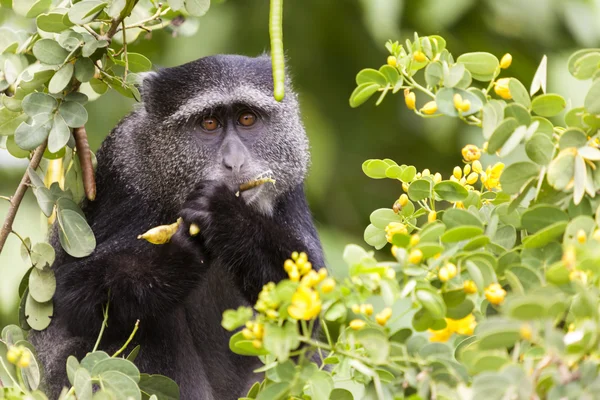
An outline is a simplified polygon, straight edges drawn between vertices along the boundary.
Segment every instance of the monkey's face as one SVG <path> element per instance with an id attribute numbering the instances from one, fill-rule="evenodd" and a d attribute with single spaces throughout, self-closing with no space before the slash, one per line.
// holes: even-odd
<path id="1" fill-rule="evenodd" d="M 288 86 L 285 100 L 279 103 L 274 100 L 270 61 L 267 57 L 251 58 L 239 56 L 217 56 L 204 58 L 179 67 L 165 69 L 146 78 L 143 91 L 146 112 L 155 126 L 155 136 L 150 147 L 155 156 L 170 164 L 159 171 L 163 189 L 178 187 L 183 183 L 191 190 L 195 184 L 203 180 L 216 180 L 226 183 L 235 191 L 239 186 L 268 172 L 276 181 L 276 185 L 266 184 L 241 194 L 248 203 L 254 204 L 267 213 L 278 195 L 301 183 L 304 179 L 309 159 L 307 138 L 300 120 L 296 96 Z"/>

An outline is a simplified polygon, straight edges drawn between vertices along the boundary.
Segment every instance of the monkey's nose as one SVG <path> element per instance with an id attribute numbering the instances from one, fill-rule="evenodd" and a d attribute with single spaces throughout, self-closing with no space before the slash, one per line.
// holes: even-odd
<path id="1" fill-rule="evenodd" d="M 239 174 L 241 170 L 244 166 L 246 160 L 244 154 L 234 153 L 224 154 L 222 162 L 223 166 L 230 171 L 236 174 Z"/>

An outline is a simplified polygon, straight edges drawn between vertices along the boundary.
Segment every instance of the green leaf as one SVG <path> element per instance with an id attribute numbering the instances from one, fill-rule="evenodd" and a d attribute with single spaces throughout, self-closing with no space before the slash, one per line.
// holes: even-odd
<path id="1" fill-rule="evenodd" d="M 29 275 L 29 293 L 33 299 L 38 302 L 43 303 L 51 300 L 56 290 L 56 280 L 53 271 L 48 268 L 41 270 L 37 268 L 34 268 Z"/>
<path id="2" fill-rule="evenodd" d="M 74 382 L 75 393 L 78 400 L 91 400 L 93 392 L 92 385 L 92 380 L 90 375 L 88 371 L 84 368 L 80 368 L 76 370 L 73 378 Z"/>
<path id="3" fill-rule="evenodd" d="M 290 382 L 281 382 L 277 383 L 273 383 L 269 385 L 264 389 L 260 392 L 256 398 L 256 400 L 281 400 L 285 399 L 289 391 L 289 386 Z"/>
<path id="4" fill-rule="evenodd" d="M 514 326 L 514 324 L 500 326 L 494 329 L 486 331 L 478 335 L 478 347 L 483 350 L 487 350 L 513 347 L 516 342 L 520 339 L 520 333 L 519 328 Z"/>
<path id="5" fill-rule="evenodd" d="M 539 204 L 527 209 L 522 215 L 521 220 L 523 228 L 529 232 L 534 233 L 548 226 L 558 222 L 569 220 L 568 214 L 556 206 L 544 204 Z"/>
<path id="6" fill-rule="evenodd" d="M 380 85 L 375 83 L 363 83 L 356 87 L 356 88 L 351 95 L 350 100 L 350 105 L 352 108 L 356 108 L 368 100 L 372 95 L 378 91 Z"/>
<path id="7" fill-rule="evenodd" d="M 540 116 L 547 117 L 552 117 L 558 114 L 564 110 L 566 106 L 566 101 L 562 96 L 555 94 L 544 94 L 534 98 L 531 105 L 533 112 Z"/>
<path id="8" fill-rule="evenodd" d="M 441 220 L 445 223 L 448 228 L 453 228 L 463 226 L 475 226 L 483 229 L 483 225 L 480 219 L 470 212 L 465 210 L 454 208 L 450 208 L 445 210 Z"/>
<path id="9" fill-rule="evenodd" d="M 425 79 L 428 86 L 433 87 L 439 85 L 443 77 L 443 71 L 442 64 L 438 61 L 430 63 L 425 70 Z"/>
<path id="10" fill-rule="evenodd" d="M 523 125 L 528 126 L 531 124 L 531 116 L 529 110 L 523 106 L 519 104 L 515 103 L 511 103 L 504 108 L 504 118 L 515 118 L 519 125 Z"/>
<path id="11" fill-rule="evenodd" d="M 518 80 L 514 78 L 510 78 L 509 83 L 509 90 L 511 94 L 514 101 L 519 104 L 527 108 L 531 108 L 531 100 L 529 94 L 523 84 Z"/>
<path id="12" fill-rule="evenodd" d="M 24 122 L 16 129 L 14 138 L 16 143 L 21 149 L 28 150 L 34 150 L 45 141 L 52 126 L 52 114 L 45 113 L 43 114 L 38 114 L 33 117 L 33 125 L 30 125 Z"/>
<path id="13" fill-rule="evenodd" d="M 67 143 L 71 135 L 70 129 L 69 128 L 64 120 L 61 115 L 57 113 L 54 115 L 53 124 L 48 137 L 48 150 L 53 153 L 55 153 L 62 149 Z"/>
<path id="14" fill-rule="evenodd" d="M 464 64 L 458 63 L 449 68 L 444 72 L 448 71 L 444 75 L 444 86 L 447 88 L 453 88 L 459 83 L 463 76 L 465 72 L 465 68 Z"/>
<path id="15" fill-rule="evenodd" d="M 29 18 L 33 18 L 40 14 L 44 12 L 49 8 L 52 3 L 52 0 L 18 0 L 13 2 L 13 9 L 16 13 Z"/>
<path id="16" fill-rule="evenodd" d="M 79 258 L 87 256 L 92 253 L 96 246 L 96 242 L 95 237 L 85 218 L 73 210 L 60 208 L 60 202 L 57 214 L 59 225 L 59 237 L 61 245 L 69 255 Z"/>
<path id="17" fill-rule="evenodd" d="M 412 201 L 418 201 L 427 198 L 431 197 L 432 193 L 431 181 L 426 179 L 418 179 L 410 184 L 408 192 L 408 195 Z"/>
<path id="18" fill-rule="evenodd" d="M 510 194 L 515 194 L 520 192 L 521 190 L 528 182 L 539 174 L 539 168 L 537 165 L 530 162 L 520 162 L 509 165 L 500 176 L 500 182 L 503 192 Z"/>
<path id="19" fill-rule="evenodd" d="M 252 309 L 249 307 L 240 306 L 235 310 L 226 310 L 223 314 L 221 325 L 228 331 L 232 331 L 242 326 L 252 318 L 253 314 Z"/>
<path id="20" fill-rule="evenodd" d="M 75 64 L 75 70 L 74 75 L 76 79 L 80 82 L 87 82 L 91 80 L 94 76 L 95 68 L 94 64 L 91 59 L 87 58 L 78 58 Z"/>
<path id="21" fill-rule="evenodd" d="M 584 106 L 589 113 L 596 114 L 600 114 L 600 80 L 596 80 L 592 85 L 587 94 L 584 101 Z"/>
<path id="22" fill-rule="evenodd" d="M 180 396 L 180 391 L 176 382 L 166 376 L 158 375 L 141 374 L 141 378 L 139 382 L 139 387 L 144 394 L 151 395 L 156 395 L 158 400 L 179 400 Z"/>
<path id="23" fill-rule="evenodd" d="M 363 235 L 365 242 L 377 249 L 383 248 L 387 243 L 386 234 L 384 230 L 376 227 L 372 224 L 369 224 L 365 230 Z"/>
<path id="24" fill-rule="evenodd" d="M 36 23 L 38 28 L 46 32 L 59 33 L 63 31 L 69 27 L 63 23 L 63 19 L 66 11 L 61 12 L 55 9 L 54 11 L 44 14 L 39 15 L 36 19 Z"/>
<path id="25" fill-rule="evenodd" d="M 96 351 L 91 353 L 87 353 L 85 357 L 81 360 L 81 367 L 85 368 L 90 374 L 95 364 L 103 360 L 111 358 L 108 354 L 102 351 Z"/>
<path id="26" fill-rule="evenodd" d="M 72 385 L 73 385 L 76 371 L 80 368 L 80 365 L 76 357 L 72 356 L 68 356 L 66 366 L 68 379 L 71 384 Z"/>
<path id="27" fill-rule="evenodd" d="M 390 344 L 385 334 L 381 330 L 370 328 L 365 328 L 355 333 L 357 341 L 362 344 L 369 358 L 376 364 L 380 364 L 385 362 L 389 356 L 390 350 Z"/>
<path id="28" fill-rule="evenodd" d="M 96 0 L 85 0 L 75 4 L 69 9 L 68 14 L 69 20 L 73 23 L 77 25 L 83 25 L 93 21 L 96 17 L 108 4 L 107 2 Z"/>
<path id="29" fill-rule="evenodd" d="M 571 65 L 571 58 L 569 61 L 569 67 L 573 67 L 570 71 L 572 75 L 576 78 L 581 80 L 585 80 L 590 79 L 599 68 L 600 66 L 600 52 L 596 51 L 587 53 L 577 58 Z M 585 49 L 589 51 L 594 49 Z"/>
<path id="30" fill-rule="evenodd" d="M 390 167 L 385 161 L 377 159 L 372 160 L 368 160 L 363 163 L 362 168 L 363 172 L 369 177 L 373 179 L 383 179 L 387 177 L 386 174 L 387 169 Z"/>
<path id="31" fill-rule="evenodd" d="M 463 100 L 468 100 L 471 105 L 469 111 L 461 113 L 464 116 L 468 116 L 479 112 L 483 106 L 482 102 L 477 96 L 470 92 L 462 89 L 444 87 L 437 92 L 435 101 L 436 101 L 439 111 L 446 115 L 454 117 L 460 115 L 454 105 L 453 97 L 457 94 L 461 95 Z"/>
<path id="32" fill-rule="evenodd" d="M 43 63 L 51 65 L 58 65 L 63 63 L 69 54 L 69 52 L 60 46 L 55 40 L 49 39 L 41 39 L 35 43 L 32 50 L 34 55 L 37 59 Z"/>
<path id="33" fill-rule="evenodd" d="M 575 157 L 578 151 L 574 148 L 566 148 L 560 152 L 556 158 L 549 165 L 547 177 L 548 183 L 557 190 L 562 191 L 569 185 L 574 176 L 575 162 Z"/>
<path id="34" fill-rule="evenodd" d="M 45 329 L 50 324 L 53 313 L 53 303 L 50 301 L 42 303 L 37 302 L 32 296 L 28 295 L 26 300 L 25 307 L 25 314 L 27 322 L 32 328 L 39 331 Z"/>
<path id="35" fill-rule="evenodd" d="M 74 65 L 70 63 L 67 63 L 57 71 L 49 82 L 48 89 L 50 93 L 59 93 L 65 89 L 70 82 L 72 78 L 74 70 Z"/>
<path id="36" fill-rule="evenodd" d="M 288 322 L 282 327 L 271 324 L 266 324 L 264 335 L 265 339 L 263 343 L 266 350 L 268 351 L 280 361 L 278 362 L 285 362 L 289 357 L 289 353 L 300 345 L 298 329 L 296 323 Z"/>
<path id="37" fill-rule="evenodd" d="M 34 92 L 25 96 L 22 102 L 22 107 L 24 112 L 31 116 L 44 113 L 45 114 L 53 112 L 56 108 L 58 104 L 55 98 L 45 93 L 38 92 Z"/>
<path id="38" fill-rule="evenodd" d="M 370 222 L 377 228 L 381 229 L 385 229 L 390 222 L 401 222 L 402 218 L 391 209 L 382 208 L 372 212 L 370 216 Z"/>
<path id="39" fill-rule="evenodd" d="M 91 374 L 93 377 L 97 377 L 108 371 L 117 371 L 122 373 L 126 375 L 136 382 L 140 382 L 140 373 L 136 366 L 132 362 L 127 360 L 123 358 L 108 358 L 100 361 L 93 366 Z"/>
<path id="40" fill-rule="evenodd" d="M 118 371 L 107 371 L 102 373 L 99 377 L 105 388 L 112 392 L 118 399 L 137 400 L 141 400 L 141 392 L 136 382 L 130 377 Z"/>
<path id="41" fill-rule="evenodd" d="M 22 122 L 26 121 L 28 116 L 21 112 L 14 112 L 9 110 L 5 108 L 0 108 L 0 137 L 5 136 L 12 136 L 15 132 L 18 127 Z"/>
<path id="42" fill-rule="evenodd" d="M 371 84 L 375 83 L 381 87 L 385 87 L 388 82 L 385 75 L 379 71 L 374 69 L 368 68 L 369 69 L 364 69 L 359 72 L 356 77 L 356 82 L 358 86 L 365 84 Z"/>
<path id="43" fill-rule="evenodd" d="M 551 162 L 554 149 L 554 145 L 551 140 L 546 134 L 542 133 L 536 133 L 526 142 L 525 149 L 528 157 L 533 161 L 539 165 L 543 166 L 547 165 Z"/>
<path id="44" fill-rule="evenodd" d="M 492 154 L 499 150 L 509 138 L 515 130 L 519 125 L 519 124 L 515 118 L 507 118 L 497 126 L 492 135 L 488 143 L 488 153 Z"/>
<path id="45" fill-rule="evenodd" d="M 570 128 L 563 132 L 559 140 L 559 146 L 560 150 L 569 149 L 567 148 L 573 147 L 577 148 L 585 146 L 587 143 L 587 136 L 583 130 L 576 128 Z"/>
<path id="46" fill-rule="evenodd" d="M 483 234 L 483 229 L 479 227 L 475 226 L 458 226 L 447 230 L 441 237 L 441 241 L 445 243 L 452 243 L 470 239 L 479 235 Z"/>
<path id="47" fill-rule="evenodd" d="M 2 329 L 1 337 L 4 342 L 9 345 L 13 345 L 18 342 L 25 339 L 25 337 L 22 329 L 15 325 L 8 325 Z"/>
<path id="48" fill-rule="evenodd" d="M 185 7 L 189 14 L 193 16 L 202 16 L 208 12 L 210 5 L 210 0 L 185 0 Z"/>
<path id="49" fill-rule="evenodd" d="M 563 221 L 550 225 L 534 234 L 523 239 L 523 244 L 524 248 L 537 248 L 542 247 L 555 240 L 559 238 L 563 234 L 565 230 L 567 225 L 567 221 Z"/>
<path id="50" fill-rule="evenodd" d="M 446 311 L 446 306 L 442 298 L 438 293 L 428 289 L 419 289 L 415 291 L 415 295 L 417 299 L 426 310 L 436 319 L 441 319 L 445 317 Z"/>
<path id="51" fill-rule="evenodd" d="M 77 102 L 73 101 L 63 101 L 59 107 L 59 112 L 69 127 L 75 128 L 79 127 L 84 126 L 88 118 L 88 114 L 86 110 L 82 105 Z"/>
<path id="52" fill-rule="evenodd" d="M 458 57 L 457 62 L 464 64 L 466 69 L 471 73 L 473 79 L 480 81 L 489 81 L 493 79 L 499 67 L 499 61 L 495 56 L 489 53 L 481 52 L 475 52 L 471 53 L 465 53 Z"/>
<path id="53" fill-rule="evenodd" d="M 150 60 L 143 55 L 138 53 L 127 53 L 129 70 L 135 73 L 150 71 L 152 68 L 152 64 Z M 124 56 L 122 58 L 124 61 Z"/>
<path id="54" fill-rule="evenodd" d="M 336 388 L 334 389 L 333 389 L 330 395 L 329 400 L 354 400 L 354 398 L 351 392 L 345 389 L 340 388 Z"/>

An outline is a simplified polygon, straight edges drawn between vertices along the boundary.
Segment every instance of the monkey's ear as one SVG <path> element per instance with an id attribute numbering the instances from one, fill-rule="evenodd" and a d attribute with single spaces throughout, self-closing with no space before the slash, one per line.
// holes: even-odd
<path id="1" fill-rule="evenodd" d="M 142 101 L 147 112 L 150 112 L 153 107 L 154 89 L 153 91 L 154 83 L 157 79 L 160 74 L 154 71 L 147 71 L 139 74 L 141 78 L 141 83 L 139 88 L 141 93 Z"/>

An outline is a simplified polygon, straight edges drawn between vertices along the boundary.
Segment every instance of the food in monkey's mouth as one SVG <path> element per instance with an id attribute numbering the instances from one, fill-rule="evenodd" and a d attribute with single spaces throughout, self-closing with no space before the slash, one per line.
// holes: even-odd
<path id="1" fill-rule="evenodd" d="M 176 233 L 179 227 L 182 222 L 182 218 L 179 218 L 175 223 L 167 225 L 163 225 L 155 227 L 142 234 L 137 236 L 138 239 L 144 239 L 153 244 L 164 244 L 170 241 L 171 237 Z M 257 187 L 267 183 L 272 183 L 273 185 L 277 182 L 271 177 L 271 172 L 267 171 L 255 179 L 240 185 L 238 191 L 235 195 L 239 198 L 240 193 Z M 199 234 L 200 230 L 197 224 L 193 223 L 190 225 L 189 232 L 190 236 L 195 236 Z"/>

